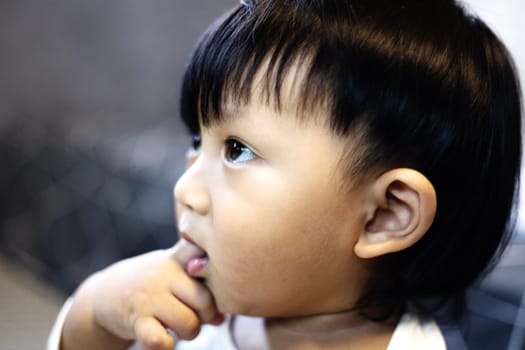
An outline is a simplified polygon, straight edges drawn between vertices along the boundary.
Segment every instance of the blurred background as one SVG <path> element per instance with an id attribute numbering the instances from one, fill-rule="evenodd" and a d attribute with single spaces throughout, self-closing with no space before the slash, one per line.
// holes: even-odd
<path id="1" fill-rule="evenodd" d="M 185 0 L 115 0 L 111 1 L 95 0 L 1 0 L 0 8 L 0 349 L 43 349 L 47 335 L 62 302 L 87 275 L 117 260 L 154 249 L 170 247 L 177 238 L 173 217 L 172 187 L 184 168 L 184 153 L 190 141 L 178 119 L 177 95 L 184 64 L 199 35 L 211 21 L 237 2 L 232 0 L 197 1 Z M 525 350 L 525 215 L 520 215 L 517 234 L 509 250 L 495 270 L 469 292 L 469 314 L 462 329 L 471 349 Z M 525 11 L 525 5 L 518 0 L 470 0 L 469 5 L 502 37 L 513 53 L 522 76 L 525 65 L 524 24 L 520 17 Z"/>

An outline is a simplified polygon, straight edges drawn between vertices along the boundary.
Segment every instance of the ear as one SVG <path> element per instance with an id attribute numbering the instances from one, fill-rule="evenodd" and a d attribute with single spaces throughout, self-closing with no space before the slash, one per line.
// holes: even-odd
<path id="1" fill-rule="evenodd" d="M 435 217 L 437 201 L 434 187 L 424 175 L 412 169 L 404 168 L 396 168 L 385 173 L 372 183 L 368 199 L 370 204 L 366 224 L 354 247 L 354 251 L 357 256 L 363 258 L 371 258 L 394 252 L 400 251 L 411 246 L 421 239 L 430 227 Z"/>

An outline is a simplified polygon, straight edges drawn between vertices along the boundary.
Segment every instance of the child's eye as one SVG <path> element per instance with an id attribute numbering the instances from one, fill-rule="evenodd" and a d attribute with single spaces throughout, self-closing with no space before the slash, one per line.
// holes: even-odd
<path id="1" fill-rule="evenodd" d="M 257 157 L 257 156 L 250 148 L 239 141 L 233 139 L 229 139 L 225 141 L 225 152 L 224 156 L 225 160 L 233 164 L 238 164 L 250 161 Z"/>
<path id="2" fill-rule="evenodd" d="M 201 139 L 200 135 L 192 135 L 192 146 L 191 146 L 194 151 L 195 149 L 195 151 L 199 149 L 201 145 Z"/>

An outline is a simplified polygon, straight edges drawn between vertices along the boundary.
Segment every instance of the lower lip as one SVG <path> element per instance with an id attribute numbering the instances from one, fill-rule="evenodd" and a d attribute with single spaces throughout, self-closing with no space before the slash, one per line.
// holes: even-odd
<path id="1" fill-rule="evenodd" d="M 187 262 L 186 267 L 186 271 L 189 276 L 194 277 L 198 277 L 199 272 L 201 272 L 203 268 L 207 265 L 209 261 L 209 257 L 194 257 L 196 258 L 192 258 Z"/>

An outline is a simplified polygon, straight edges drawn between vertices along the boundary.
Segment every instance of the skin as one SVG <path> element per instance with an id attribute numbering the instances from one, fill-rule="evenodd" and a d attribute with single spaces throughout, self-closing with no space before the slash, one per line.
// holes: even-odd
<path id="1" fill-rule="evenodd" d="M 295 316 L 338 311 L 351 308 L 360 292 L 360 278 L 355 278 L 363 269 L 362 262 L 351 253 L 365 218 L 362 208 L 362 194 L 357 190 L 348 193 L 342 190 L 339 166 L 343 142 L 332 135 L 330 131 L 314 123 L 300 123 L 292 116 L 279 114 L 264 105 L 253 103 L 235 113 L 245 116 L 241 118 L 229 118 L 220 124 L 204 129 L 202 133 L 202 143 L 196 159 L 176 185 L 175 196 L 180 206 L 179 221 L 180 232 L 207 252 L 210 261 L 194 277 L 202 278 L 215 297 L 221 311 L 229 313 L 270 317 L 277 316 Z M 240 140 L 230 145 L 227 140 Z M 235 159 L 228 155 L 235 152 Z"/>
<path id="2" fill-rule="evenodd" d="M 179 227 L 181 234 L 208 254 L 207 262 L 191 273 L 202 280 L 212 293 L 221 312 L 265 318 L 263 331 L 254 329 L 253 318 L 237 316 L 234 325 L 234 338 L 240 349 L 253 344 L 255 335 L 266 334 L 258 341 L 260 348 L 327 349 L 350 348 L 385 349 L 395 326 L 395 318 L 382 324 L 370 322 L 353 309 L 367 277 L 369 262 L 354 255 L 354 248 L 367 228 L 380 232 L 382 226 L 406 225 L 400 220 L 392 222 L 391 217 L 410 217 L 408 211 L 399 209 L 399 216 L 388 210 L 374 221 L 369 219 L 371 210 L 375 187 L 366 183 L 348 188 L 341 165 L 342 150 L 349 142 L 337 137 L 321 123 L 322 118 L 315 118 L 308 122 L 298 120 L 292 113 L 278 112 L 254 100 L 244 108 L 229 112 L 224 121 L 204 129 L 201 134 L 202 144 L 193 156 L 188 169 L 175 186 L 175 195 L 179 208 Z M 242 118 L 228 117 L 241 114 Z M 360 244 L 369 249 L 367 242 Z"/>
<path id="3" fill-rule="evenodd" d="M 210 291 L 194 279 L 190 278 L 184 270 L 187 261 L 198 252 L 198 248 L 181 239 L 173 248 L 151 252 L 132 258 L 123 260 L 93 275 L 80 285 L 73 297 L 72 306 L 66 318 L 62 334 L 61 349 L 126 349 L 134 339 L 146 350 L 165 350 L 174 348 L 174 339 L 166 332 L 165 328 L 173 329 L 180 339 L 190 340 L 198 334 L 202 323 L 221 324 L 224 318 L 222 314 L 218 313 Z"/>

